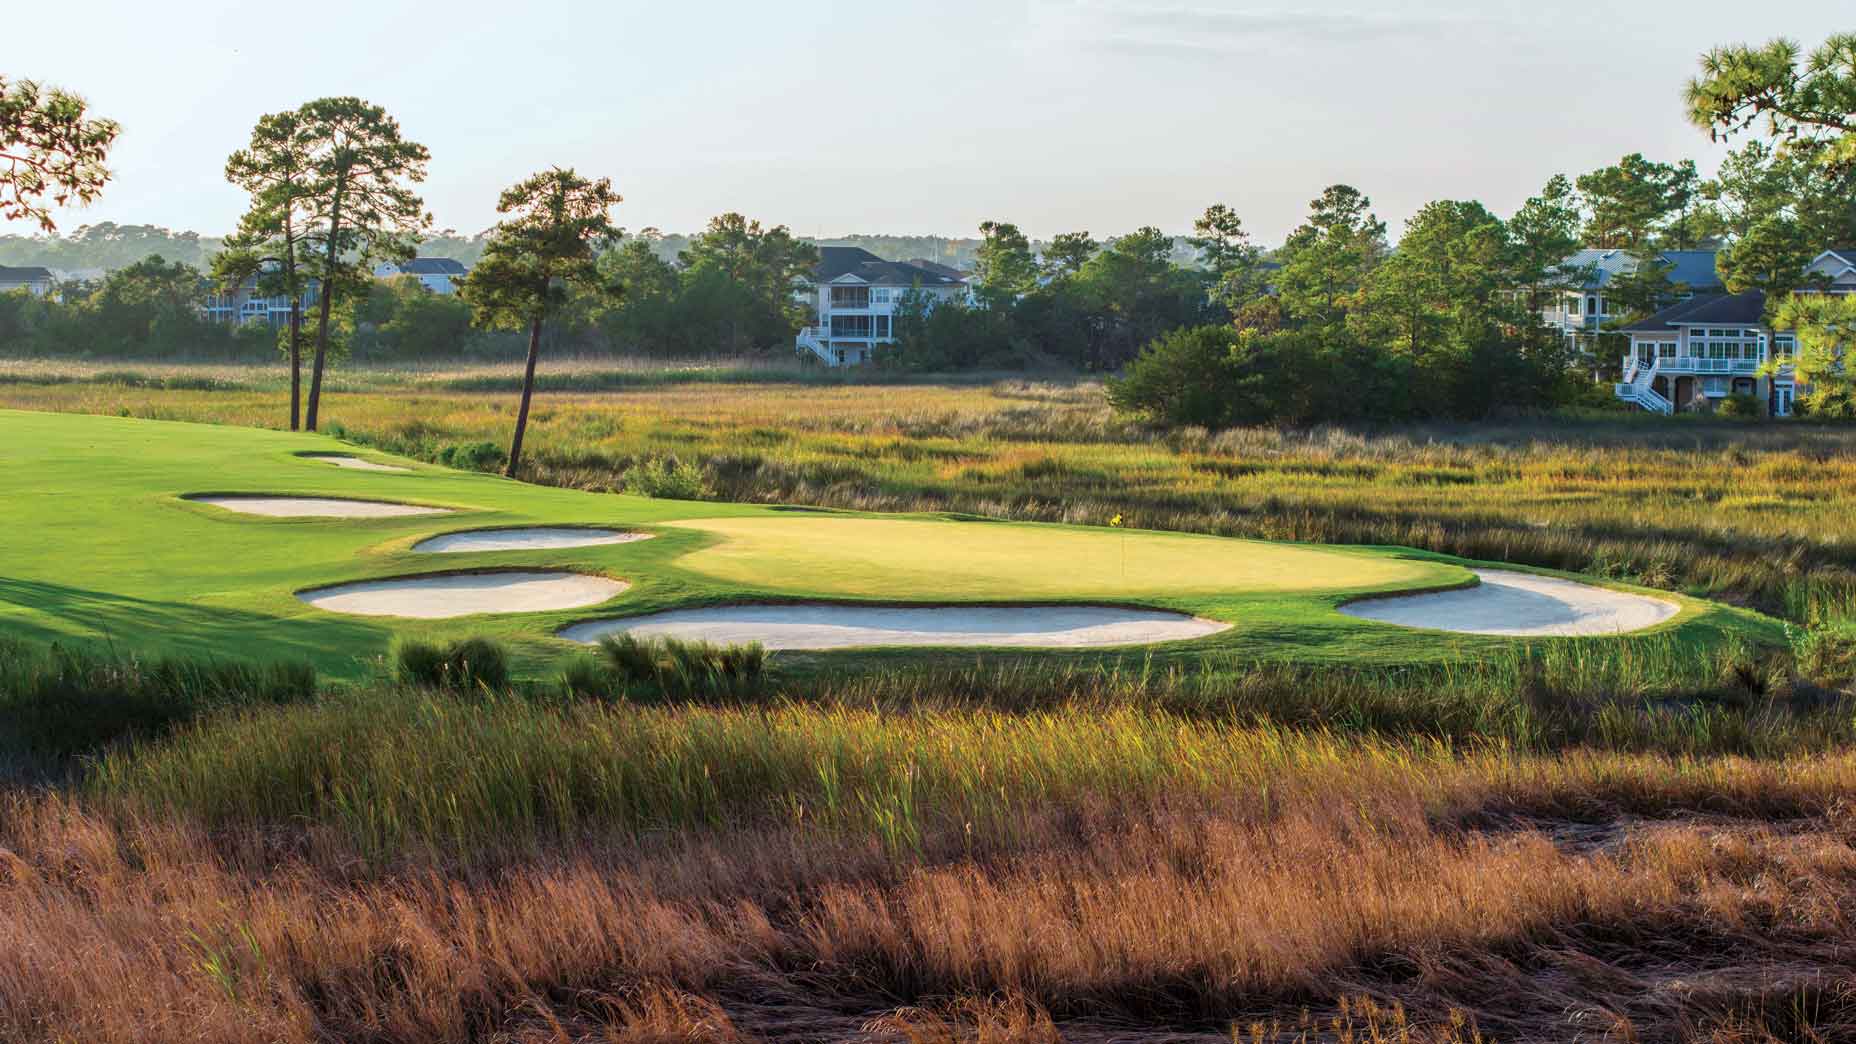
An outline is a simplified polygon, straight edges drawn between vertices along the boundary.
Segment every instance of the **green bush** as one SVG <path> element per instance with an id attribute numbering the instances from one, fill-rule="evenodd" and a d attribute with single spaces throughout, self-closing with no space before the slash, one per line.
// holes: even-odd
<path id="1" fill-rule="evenodd" d="M 1170 332 L 1148 345 L 1126 369 L 1123 377 L 1109 381 L 1108 397 L 1112 405 L 1123 411 L 1146 413 L 1164 424 L 1221 427 L 1231 423 L 1230 391 L 1235 372 L 1233 356 L 1239 334 L 1230 326 L 1206 326 Z"/>
<path id="2" fill-rule="evenodd" d="M 417 640 L 405 640 L 397 646 L 395 654 L 400 679 L 409 684 L 427 688 L 466 692 L 506 689 L 509 685 L 508 655 L 500 645 L 483 638 L 469 638 L 445 646 Z"/>
<path id="3" fill-rule="evenodd" d="M 493 472 L 501 471 L 507 464 L 507 453 L 500 445 L 487 441 L 465 444 L 448 444 L 438 452 L 438 462 L 444 465 L 462 470 Z"/>
<path id="4" fill-rule="evenodd" d="M 623 474 L 623 485 L 625 492 L 653 498 L 683 500 L 703 500 L 714 495 L 703 471 L 696 466 L 678 461 L 674 458 L 657 458 L 635 463 Z"/>
<path id="5" fill-rule="evenodd" d="M 1719 401 L 1716 406 L 1716 413 L 1722 417 L 1744 419 L 1761 418 L 1765 413 L 1760 399 L 1754 395 L 1737 393 L 1728 396 Z"/>

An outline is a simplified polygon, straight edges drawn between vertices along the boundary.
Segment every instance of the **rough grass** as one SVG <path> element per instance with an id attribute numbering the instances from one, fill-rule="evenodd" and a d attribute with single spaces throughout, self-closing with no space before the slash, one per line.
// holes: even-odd
<path id="1" fill-rule="evenodd" d="M 1855 1029 L 1847 941 L 1856 865 L 1847 841 L 1856 763 L 1846 751 L 1773 760 L 1570 751 L 1551 756 L 1198 724 L 1130 712 L 1003 718 L 967 713 L 912 717 L 794 708 L 763 715 L 689 708 L 617 712 L 599 736 L 576 740 L 586 719 L 565 717 L 543 744 L 620 742 L 625 759 L 603 800 L 636 813 L 622 830 L 575 828 L 465 862 L 410 844 L 382 863 L 346 825 L 408 808 L 383 789 L 353 789 L 365 777 L 399 786 L 447 760 L 460 728 L 438 714 L 498 721 L 511 704 L 421 704 L 402 717 L 330 712 L 348 727 L 320 735 L 322 780 L 238 768 L 240 748 L 304 728 L 293 710 L 271 731 L 247 717 L 159 744 L 144 769 L 198 759 L 192 774 L 252 773 L 215 784 L 223 795 L 324 792 L 317 805 L 211 810 L 153 773 L 102 771 L 97 790 L 79 798 L 15 794 L 0 813 L 0 1038 L 114 1040 L 938 1040 L 1115 1040 L 1164 1027 L 1186 1039 L 1343 1039 L 1332 1020 L 1372 1022 L 1387 1040 L 1564 1039 L 1833 1040 Z M 422 778 L 463 810 L 550 793 L 547 783 L 479 793 L 477 783 L 544 749 L 506 731 L 488 771 Z M 444 830 L 454 813 L 433 805 L 429 821 Z"/>

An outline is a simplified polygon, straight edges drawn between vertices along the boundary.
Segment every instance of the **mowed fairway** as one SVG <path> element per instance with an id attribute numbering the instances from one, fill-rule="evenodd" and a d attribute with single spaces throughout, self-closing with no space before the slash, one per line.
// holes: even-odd
<path id="1" fill-rule="evenodd" d="M 723 503 L 671 501 L 543 487 L 372 453 L 318 435 L 108 417 L 0 411 L 0 500 L 6 512 L 0 554 L 0 636 L 105 642 L 139 652 L 306 659 L 334 677 L 366 677 L 400 634 L 449 639 L 479 635 L 507 642 L 524 672 L 548 671 L 575 647 L 556 634 L 569 624 L 715 605 L 823 600 L 922 605 L 941 603 L 1088 603 L 1173 610 L 1233 625 L 1213 636 L 1153 647 L 1162 659 L 1220 656 L 1304 662 L 1419 662 L 1474 655 L 1511 639 L 1445 636 L 1346 617 L 1336 607 L 1360 595 L 1453 587 L 1472 579 L 1461 562 L 1394 548 L 1328 548 L 1149 532 L 912 516 L 874 516 Z M 571 608 L 426 619 L 341 614 L 304 604 L 300 591 L 457 570 L 557 571 L 611 579 L 612 598 Z M 413 548 L 443 533 L 521 526 L 587 526 L 654 535 L 654 540 L 436 555 Z M 242 513 L 187 497 L 205 494 L 330 498 L 424 505 L 445 513 L 403 516 L 282 518 Z M 1728 631 L 1772 638 L 1775 625 L 1751 613 L 1684 599 L 1682 615 L 1662 626 L 1685 640 L 1712 641 Z M 404 471 L 337 467 L 314 455 L 344 452 Z M 1124 655 L 1073 651 L 1053 656 Z"/>
<path id="2" fill-rule="evenodd" d="M 683 568 L 735 584 L 867 598 L 1070 599 L 1412 588 L 1462 582 L 1465 577 L 1448 565 L 1361 552 L 1181 534 L 1124 533 L 1110 529 L 1049 526 L 1030 527 L 993 522 L 876 518 L 802 513 L 784 517 L 697 519 L 672 524 L 722 538 L 680 561 Z"/>

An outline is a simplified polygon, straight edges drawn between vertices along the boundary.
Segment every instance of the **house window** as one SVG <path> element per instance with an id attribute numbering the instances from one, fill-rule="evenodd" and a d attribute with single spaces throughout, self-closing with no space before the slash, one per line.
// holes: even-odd
<path id="1" fill-rule="evenodd" d="M 830 304 L 833 309 L 866 309 L 870 307 L 870 287 L 831 287 Z"/>
<path id="2" fill-rule="evenodd" d="M 1773 341 L 1773 351 L 1776 358 L 1789 359 L 1795 354 L 1795 341 L 1793 335 L 1776 335 Z"/>
<path id="3" fill-rule="evenodd" d="M 1727 394 L 1727 378 L 1710 376 L 1703 378 L 1704 394 L 1711 396 L 1723 396 Z"/>
<path id="4" fill-rule="evenodd" d="M 891 317 L 888 315 L 880 315 L 875 317 L 875 336 L 878 338 L 887 338 L 891 336 Z"/>
<path id="5" fill-rule="evenodd" d="M 872 336 L 872 317 L 865 315 L 832 315 L 830 319 L 830 333 L 833 338 L 868 338 Z"/>
<path id="6" fill-rule="evenodd" d="M 1657 349 L 1659 358 L 1668 359 L 1672 359 L 1676 357 L 1677 347 L 1675 341 L 1659 342 Z"/>

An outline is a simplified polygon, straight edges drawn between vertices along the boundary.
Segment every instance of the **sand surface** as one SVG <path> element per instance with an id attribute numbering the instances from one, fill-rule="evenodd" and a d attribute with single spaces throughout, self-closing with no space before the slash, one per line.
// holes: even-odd
<path id="1" fill-rule="evenodd" d="M 593 528 L 555 527 L 532 527 L 524 528 L 477 530 L 444 534 L 421 541 L 412 547 L 412 551 L 427 553 L 452 553 L 565 548 L 617 544 L 648 539 L 652 534 Z"/>
<path id="2" fill-rule="evenodd" d="M 662 612 L 623 620 L 594 621 L 563 628 L 561 638 L 591 643 L 606 635 L 627 632 L 643 637 L 671 637 L 725 644 L 758 642 L 770 649 L 821 650 L 871 646 L 991 646 L 1067 648 L 1140 644 L 1203 637 L 1229 628 L 1228 624 L 1168 612 L 1104 607 L 1074 606 L 880 608 L 830 605 L 748 605 Z"/>
<path id="3" fill-rule="evenodd" d="M 438 619 L 485 613 L 520 613 L 584 607 L 602 603 L 626 590 L 627 583 L 603 577 L 561 572 L 498 572 L 474 574 L 448 574 L 355 583 L 298 592 L 299 600 L 328 611 L 358 615 Z"/>
<path id="4" fill-rule="evenodd" d="M 247 495 L 200 496 L 184 498 L 200 503 L 209 504 L 240 513 L 273 517 L 373 518 L 449 514 L 451 509 L 390 502 L 332 498 Z"/>
<path id="5" fill-rule="evenodd" d="M 1344 606 L 1340 611 L 1352 616 L 1411 627 L 1490 635 L 1525 636 L 1611 635 L 1639 630 L 1667 620 L 1680 610 L 1674 602 L 1561 579 L 1511 571 L 1475 570 L 1482 583 L 1476 587 L 1435 593 L 1367 599 Z"/>
<path id="6" fill-rule="evenodd" d="M 331 455 L 310 455 L 308 459 L 327 463 L 339 467 L 360 470 L 387 472 L 410 472 L 410 468 L 385 464 L 351 456 L 329 454 Z"/>

